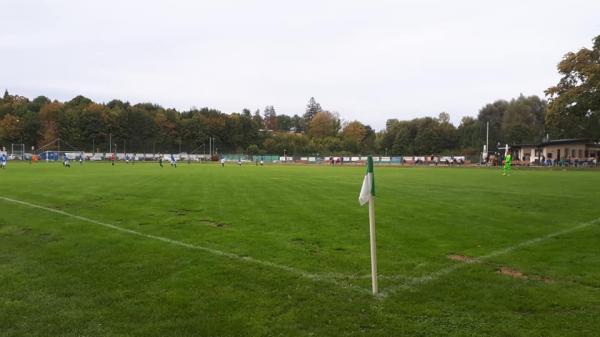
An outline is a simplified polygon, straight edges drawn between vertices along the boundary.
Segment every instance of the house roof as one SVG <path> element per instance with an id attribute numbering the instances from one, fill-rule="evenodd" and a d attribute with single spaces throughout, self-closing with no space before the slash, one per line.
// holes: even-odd
<path id="1" fill-rule="evenodd" d="M 593 139 L 585 138 L 574 138 L 572 139 L 560 139 L 543 141 L 541 145 L 552 145 L 567 144 L 580 143 L 584 144 L 593 143 Z"/>
<path id="2" fill-rule="evenodd" d="M 541 147 L 551 145 L 575 144 L 584 144 L 590 146 L 595 146 L 600 145 L 599 143 L 595 143 L 594 139 L 586 138 L 573 138 L 571 139 L 563 139 L 545 140 L 540 143 L 534 144 L 528 143 L 530 144 L 515 144 L 511 145 L 511 148 L 536 147 Z"/>
<path id="3" fill-rule="evenodd" d="M 515 148 L 532 147 L 538 147 L 541 145 L 539 144 L 515 144 L 510 146 L 511 148 Z"/>

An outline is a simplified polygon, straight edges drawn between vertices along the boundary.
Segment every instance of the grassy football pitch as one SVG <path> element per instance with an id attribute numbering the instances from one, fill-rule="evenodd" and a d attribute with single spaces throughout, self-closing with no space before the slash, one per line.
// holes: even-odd
<path id="1" fill-rule="evenodd" d="M 357 198 L 365 171 L 364 167 L 226 165 L 180 163 L 177 168 L 150 163 L 136 165 L 91 163 L 64 168 L 59 164 L 9 162 L 8 169 L 0 171 L 0 336 L 597 336 L 600 330 L 600 171 L 514 170 L 510 177 L 503 177 L 498 169 L 460 168 L 375 168 L 377 235 L 381 296 L 374 298 L 370 293 L 369 225 L 367 207 L 360 207 Z"/>

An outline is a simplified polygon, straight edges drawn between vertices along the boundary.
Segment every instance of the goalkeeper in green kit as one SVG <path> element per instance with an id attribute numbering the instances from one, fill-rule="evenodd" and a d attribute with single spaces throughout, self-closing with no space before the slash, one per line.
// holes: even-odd
<path id="1" fill-rule="evenodd" d="M 508 176 L 510 175 L 511 166 L 512 162 L 512 155 L 509 153 L 507 153 L 505 157 L 504 164 L 504 170 L 503 175 Z"/>

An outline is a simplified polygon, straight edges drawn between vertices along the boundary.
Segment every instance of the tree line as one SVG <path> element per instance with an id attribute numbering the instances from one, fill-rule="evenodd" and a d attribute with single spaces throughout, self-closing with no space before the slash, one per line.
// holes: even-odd
<path id="1" fill-rule="evenodd" d="M 451 124 L 449 113 L 443 112 L 434 117 L 426 117 L 409 120 L 389 119 L 384 130 L 378 131 L 359 121 L 342 121 L 339 114 L 325 109 L 311 97 L 302 113 L 291 116 L 277 113 L 274 106 L 268 104 L 263 111 L 244 109 L 240 112 L 224 113 L 215 109 L 207 108 L 178 111 L 150 103 L 131 104 L 117 99 L 106 103 L 97 103 L 83 96 L 78 96 L 65 103 L 42 96 L 31 99 L 6 92 L 0 100 L 0 145 L 8 146 L 12 143 L 20 143 L 39 148 L 60 138 L 67 148 L 97 152 L 108 152 L 110 142 L 125 147 L 128 152 L 179 152 L 202 153 L 208 150 L 209 137 L 214 139 L 214 149 L 220 153 L 280 154 L 286 151 L 291 155 L 342 155 L 374 153 L 394 155 L 457 154 L 475 155 L 480 152 L 484 143 L 488 122 L 490 144 L 539 143 L 547 134 L 552 138 L 600 138 L 600 36 L 596 36 L 592 49 L 585 48 L 566 54 L 557 67 L 562 76 L 559 83 L 545 91 L 547 100 L 536 96 L 519 96 L 510 100 L 498 100 L 483 106 L 476 117 L 464 117 L 458 126 Z"/>

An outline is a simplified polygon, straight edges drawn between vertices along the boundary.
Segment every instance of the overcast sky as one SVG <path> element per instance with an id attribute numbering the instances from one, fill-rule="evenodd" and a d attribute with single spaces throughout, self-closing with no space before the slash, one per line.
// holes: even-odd
<path id="1" fill-rule="evenodd" d="M 327 110 L 339 112 L 344 120 L 358 119 L 380 130 L 389 118 L 409 119 L 422 116 L 437 116 L 440 111 L 448 111 L 456 125 L 464 115 L 476 115 L 481 106 L 500 98 L 508 99 L 520 95 L 543 95 L 544 90 L 558 81 L 556 65 L 566 52 L 591 46 L 591 39 L 600 33 L 600 1 L 458 1 L 312 1 L 222 1 L 128 1 L 124 0 L 78 1 L 2 0 L 0 8 L 0 88 L 32 98 L 43 94 L 52 99 L 67 100 L 80 93 L 101 103 L 116 98 L 133 102 L 150 102 L 179 109 L 209 106 L 227 113 L 273 105 L 278 113 L 302 114 L 311 95 Z"/>

